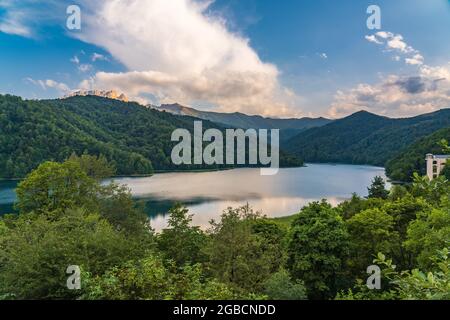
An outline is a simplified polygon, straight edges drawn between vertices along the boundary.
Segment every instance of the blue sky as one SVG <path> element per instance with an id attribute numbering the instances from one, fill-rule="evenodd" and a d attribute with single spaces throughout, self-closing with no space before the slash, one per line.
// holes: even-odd
<path id="1" fill-rule="evenodd" d="M 450 106 L 450 2 L 446 0 L 395 0 L 383 1 L 345 0 L 286 1 L 264 0 L 217 0 L 213 2 L 186 0 L 147 0 L 99 1 L 95 5 L 88 1 L 62 1 L 0 0 L 0 93 L 10 93 L 29 98 L 54 98 L 78 88 L 116 89 L 142 103 L 161 103 L 178 102 L 204 109 L 231 112 L 235 111 L 272 116 L 317 116 L 340 117 L 362 109 L 390 116 L 409 116 Z M 82 16 L 82 29 L 78 31 L 67 30 L 65 8 L 72 3 L 80 5 Z M 368 30 L 366 9 L 373 3 L 381 8 L 381 30 Z"/>

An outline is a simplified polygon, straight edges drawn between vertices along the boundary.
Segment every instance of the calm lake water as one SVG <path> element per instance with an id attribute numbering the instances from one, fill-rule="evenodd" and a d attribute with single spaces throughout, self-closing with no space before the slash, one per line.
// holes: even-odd
<path id="1" fill-rule="evenodd" d="M 331 204 L 335 205 L 351 197 L 354 192 L 362 196 L 367 196 L 367 188 L 374 177 L 378 175 L 386 178 L 384 168 L 368 166 L 350 165 L 308 164 L 307 167 L 282 169 L 274 176 L 260 176 L 260 169 L 241 169 L 213 172 L 181 173 L 173 173 L 157 174 L 151 177 L 139 178 L 125 178 L 115 179 L 115 182 L 128 185 L 134 197 L 145 204 L 146 211 L 151 218 L 153 227 L 158 231 L 166 226 L 168 208 L 177 202 L 181 202 L 187 205 L 191 213 L 195 214 L 193 220 L 194 224 L 207 228 L 210 220 L 219 218 L 223 210 L 229 207 L 238 207 L 248 203 L 255 209 L 270 217 L 280 217 L 297 213 L 306 203 L 327 198 Z M 16 182 L 0 182 L 0 213 L 10 212 L 15 198 L 14 190 Z"/>

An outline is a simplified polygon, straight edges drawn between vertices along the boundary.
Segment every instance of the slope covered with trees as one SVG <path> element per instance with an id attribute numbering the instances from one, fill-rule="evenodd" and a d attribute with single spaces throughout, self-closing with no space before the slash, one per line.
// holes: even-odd
<path id="1" fill-rule="evenodd" d="M 425 176 L 426 170 L 425 155 L 428 153 L 437 154 L 441 154 L 444 152 L 442 146 L 437 142 L 444 139 L 450 142 L 450 127 L 447 127 L 419 140 L 405 149 L 399 154 L 386 163 L 386 174 L 393 179 L 403 181 L 407 181 L 411 180 L 413 173 L 417 172 Z"/>
<path id="2" fill-rule="evenodd" d="M 45 160 L 63 161 L 73 153 L 80 155 L 86 152 L 95 155 L 103 155 L 114 164 L 118 175 L 149 174 L 156 170 L 205 169 L 219 168 L 224 166 L 196 166 L 182 167 L 173 165 L 170 156 L 175 142 L 171 143 L 171 133 L 178 128 L 184 128 L 192 131 L 195 118 L 175 115 L 150 109 L 138 104 L 92 96 L 53 100 L 23 100 L 17 96 L 0 96 L 0 178 L 14 178 L 23 177 Z M 282 165 L 291 166 L 303 165 L 301 161 L 281 152 L 280 161 Z M 204 129 L 221 127 L 208 121 L 202 121 Z"/>
<path id="3" fill-rule="evenodd" d="M 386 118 L 362 111 L 319 128 L 312 128 L 291 139 L 285 144 L 286 150 L 300 157 L 306 161 L 315 162 L 329 162 L 355 164 L 366 164 L 384 166 L 388 160 L 403 152 L 404 149 L 420 139 L 450 125 L 450 109 L 444 109 L 436 112 L 411 118 L 397 119 Z"/>

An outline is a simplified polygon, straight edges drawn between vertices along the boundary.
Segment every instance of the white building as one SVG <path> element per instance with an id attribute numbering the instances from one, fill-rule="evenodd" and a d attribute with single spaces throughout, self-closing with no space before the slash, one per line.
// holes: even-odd
<path id="1" fill-rule="evenodd" d="M 450 158 L 450 155 L 438 155 L 428 154 L 426 155 L 427 175 L 431 181 L 433 179 L 438 177 L 444 168 L 445 165 Z"/>

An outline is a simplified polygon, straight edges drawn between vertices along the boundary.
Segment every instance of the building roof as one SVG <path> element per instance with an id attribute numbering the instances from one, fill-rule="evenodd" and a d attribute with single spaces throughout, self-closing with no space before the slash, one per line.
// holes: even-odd
<path id="1" fill-rule="evenodd" d="M 450 155 L 434 155 L 434 158 L 441 159 L 450 159 Z"/>

